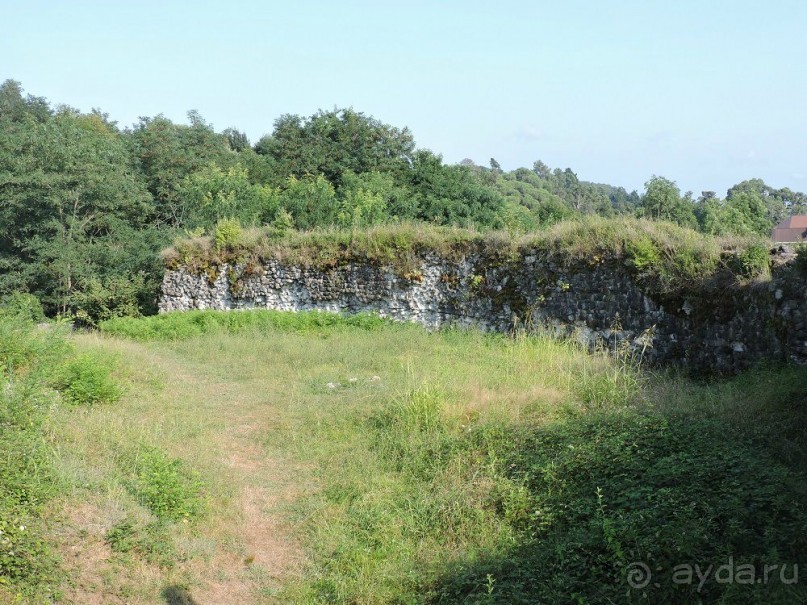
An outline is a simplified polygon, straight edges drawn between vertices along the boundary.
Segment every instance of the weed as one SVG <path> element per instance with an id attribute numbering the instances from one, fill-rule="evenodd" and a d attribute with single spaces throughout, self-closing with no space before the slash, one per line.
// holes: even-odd
<path id="1" fill-rule="evenodd" d="M 589 353 L 577 344 L 537 333 L 511 338 L 458 329 L 429 333 L 414 326 L 392 325 L 373 318 L 354 325 L 336 315 L 261 315 L 203 312 L 109 324 L 108 333 L 133 333 L 139 343 L 99 338 L 104 348 L 137 352 L 138 360 L 177 370 L 165 393 L 125 397 L 111 414 L 101 406 L 69 419 L 77 442 L 106 435 L 105 447 L 77 449 L 90 466 L 113 456 L 112 472 L 126 475 L 129 495 L 152 511 L 192 510 L 211 493 L 289 485 L 288 506 L 273 512 L 272 527 L 303 544 L 306 559 L 299 574 L 287 574 L 276 584 L 260 575 L 261 557 L 240 531 L 226 533 L 240 508 L 224 498 L 202 509 L 206 521 L 187 528 L 221 551 L 237 568 L 231 579 L 281 602 L 412 603 L 804 602 L 804 587 L 706 585 L 700 595 L 693 587 L 677 587 L 663 577 L 644 591 L 629 591 L 624 568 L 632 560 L 668 570 L 677 563 L 722 564 L 731 555 L 737 563 L 800 563 L 806 551 L 804 369 L 769 369 L 724 381 L 694 382 L 676 374 L 648 373 L 638 365 L 628 347 Z M 125 521 L 107 536 L 132 584 L 147 581 L 141 567 L 125 557 L 147 558 L 149 550 L 168 553 L 172 539 L 181 545 L 183 515 L 156 512 Z M 176 576 L 191 586 L 203 585 L 211 565 L 174 556 Z M 117 455 L 145 432 L 161 447 Z M 205 482 L 202 490 L 189 468 L 168 453 L 194 451 L 193 468 Z M 160 588 L 180 580 L 163 573 L 160 584 L 138 602 L 157 602 Z M 237 452 L 250 465 L 245 473 L 221 463 Z M 650 237 L 666 262 L 671 243 Z M 261 454 L 246 456 L 258 444 Z"/>
<path id="2" fill-rule="evenodd" d="M 750 246 L 736 256 L 739 263 L 739 274 L 746 279 L 754 278 L 768 274 L 770 270 L 770 254 L 767 247 L 755 244 Z"/>
<path id="3" fill-rule="evenodd" d="M 169 534 L 166 524 L 158 520 L 150 523 L 139 523 L 131 517 L 126 517 L 109 529 L 105 536 L 105 540 L 112 550 L 117 553 L 124 554 L 132 553 L 142 557 L 148 562 L 165 567 L 172 567 L 178 555 Z"/>
<path id="4" fill-rule="evenodd" d="M 32 313 L 16 308 L 0 309 L 0 598 L 9 591 L 16 602 L 28 597 L 37 602 L 50 601 L 58 595 L 58 586 L 61 579 L 52 543 L 45 531 L 43 519 L 44 505 L 58 492 L 41 427 L 53 400 L 47 383 L 54 370 L 72 352 L 58 326 L 42 331 L 34 326 Z"/>
<path id="5" fill-rule="evenodd" d="M 215 239 L 215 248 L 217 252 L 234 249 L 239 243 L 242 233 L 242 229 L 240 224 L 237 220 L 231 219 L 223 219 L 218 222 L 215 228 L 214 241 Z"/>
<path id="6" fill-rule="evenodd" d="M 121 396 L 123 391 L 112 376 L 116 364 L 115 360 L 97 353 L 84 353 L 68 360 L 56 371 L 52 379 L 52 384 L 63 396 L 65 400 L 74 405 L 89 405 L 115 403 Z"/>
<path id="7" fill-rule="evenodd" d="M 129 486 L 134 496 L 159 519 L 165 521 L 192 520 L 203 511 L 202 483 L 194 473 L 186 468 L 180 460 L 169 457 L 159 449 L 143 446 L 138 451 L 135 457 L 134 479 Z"/>

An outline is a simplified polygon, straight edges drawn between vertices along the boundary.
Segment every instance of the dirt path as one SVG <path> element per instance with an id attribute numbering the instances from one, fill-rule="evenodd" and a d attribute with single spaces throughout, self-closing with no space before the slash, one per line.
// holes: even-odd
<path id="1" fill-rule="evenodd" d="M 100 497 L 82 503 L 89 493 L 77 494 L 64 505 L 68 521 L 60 528 L 62 549 L 73 584 L 64 598 L 67 603 L 194 603 L 198 605 L 225 605 L 231 603 L 269 603 L 288 577 L 298 574 L 304 558 L 283 510 L 302 493 L 292 461 L 273 458 L 264 449 L 265 434 L 277 424 L 278 414 L 271 390 L 256 389 L 250 381 L 227 380 L 164 347 L 127 342 L 96 340 L 90 346 L 101 346 L 124 358 L 136 386 L 112 409 L 92 411 L 84 416 L 71 417 L 61 436 L 88 467 L 94 464 L 93 456 L 104 456 L 104 448 L 93 447 L 88 434 L 112 435 L 106 448 L 135 434 L 158 435 L 161 446 L 188 463 L 197 472 L 213 494 L 213 504 L 206 515 L 189 528 L 178 527 L 175 536 L 181 551 L 188 554 L 168 570 L 139 561 L 117 561 L 104 540 L 105 533 L 123 517 L 121 497 Z M 75 441 L 88 439 L 77 448 Z"/>

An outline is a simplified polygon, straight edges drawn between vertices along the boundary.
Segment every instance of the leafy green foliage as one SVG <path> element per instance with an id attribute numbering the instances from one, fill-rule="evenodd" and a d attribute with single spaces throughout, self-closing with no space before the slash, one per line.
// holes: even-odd
<path id="1" fill-rule="evenodd" d="M 120 388 L 114 379 L 113 374 L 116 365 L 115 360 L 95 353 L 85 353 L 70 359 L 55 371 L 51 381 L 52 386 L 61 393 L 65 400 L 74 405 L 92 405 L 113 403 L 121 397 L 122 393 Z"/>
<path id="2" fill-rule="evenodd" d="M 724 564 L 730 554 L 739 565 L 743 562 L 777 564 L 799 561 L 802 537 L 807 523 L 805 512 L 794 504 L 799 498 L 796 491 L 782 487 L 794 473 L 750 441 L 729 441 L 719 435 L 726 430 L 719 421 L 684 418 L 666 419 L 634 412 L 574 419 L 526 434 L 514 443 L 508 457 L 511 478 L 527 488 L 530 515 L 519 546 L 497 558 L 482 560 L 452 576 L 438 588 L 436 602 L 453 602 L 462 594 L 469 603 L 567 603 L 569 598 L 588 601 L 642 601 L 642 591 L 631 592 L 625 580 L 627 564 L 642 560 L 656 573 L 659 584 L 646 590 L 655 602 L 682 602 L 696 597 L 698 585 L 675 585 L 671 580 L 672 569 L 680 563 Z M 733 589 L 711 581 L 703 588 L 699 598 L 714 600 Z M 478 581 L 489 575 L 497 579 L 494 598 L 490 601 Z M 765 594 L 778 595 L 781 603 L 788 593 L 788 586 L 764 586 Z"/>
<path id="3" fill-rule="evenodd" d="M 41 303 L 37 297 L 31 294 L 20 292 L 15 292 L 0 298 L 0 312 L 10 315 L 15 315 L 24 320 L 38 322 L 44 321 L 45 317 L 44 310 Z"/>
<path id="4" fill-rule="evenodd" d="M 142 505 L 146 507 L 159 519 L 165 521 L 192 520 L 202 512 L 204 505 L 202 494 L 202 484 L 198 477 L 179 460 L 171 457 L 158 449 L 150 447 L 141 447 L 135 457 L 135 476 L 130 486 L 131 491 Z"/>
<path id="5" fill-rule="evenodd" d="M 337 212 L 337 207 L 335 190 L 329 181 L 322 175 L 317 176 L 305 175 L 300 178 L 292 175 L 288 177 L 278 197 L 278 204 L 291 214 L 295 225 L 300 229 L 309 229 L 317 226 L 333 224 L 336 220 Z"/>
<path id="6" fill-rule="evenodd" d="M 81 114 L 71 109 L 61 109 L 36 120 L 15 114 L 0 114 L 0 220 L 5 227 L 0 236 L 0 292 L 29 291 L 40 297 L 49 312 L 69 313 L 75 310 L 73 297 L 86 289 L 90 280 L 155 268 L 153 254 L 143 259 L 138 250 L 135 234 L 147 224 L 153 210 L 145 187 L 135 176 L 126 145 L 112 124 L 101 113 Z"/>
<path id="7" fill-rule="evenodd" d="M 197 199 L 181 190 L 193 173 L 213 163 L 220 167 L 228 167 L 231 160 L 235 159 L 226 136 L 216 134 L 197 112 L 189 112 L 190 125 L 178 125 L 161 115 L 151 118 L 142 118 L 128 134 L 126 141 L 145 181 L 146 186 L 153 199 L 155 217 L 158 224 L 173 227 L 188 227 L 191 216 L 196 210 Z"/>
<path id="8" fill-rule="evenodd" d="M 628 240 L 626 243 L 626 252 L 632 265 L 640 272 L 650 271 L 659 266 L 662 259 L 661 254 L 658 248 L 650 238 L 646 237 L 642 237 L 634 240 Z"/>
<path id="9" fill-rule="evenodd" d="M 271 186 L 254 184 L 250 182 L 247 169 L 238 164 L 225 170 L 212 163 L 186 176 L 180 187 L 178 194 L 186 208 L 185 225 L 210 229 L 219 221 L 225 219 L 236 219 L 244 225 L 252 226 L 266 223 L 276 212 L 278 205 L 277 193 Z"/>
<path id="10" fill-rule="evenodd" d="M 641 201 L 641 215 L 656 220 L 667 220 L 689 228 L 697 225 L 692 200 L 688 195 L 682 198 L 676 183 L 660 176 L 653 176 L 645 185 L 646 189 Z"/>
<path id="11" fill-rule="evenodd" d="M 15 596 L 28 595 L 37 602 L 51 601 L 57 593 L 61 579 L 52 543 L 46 539 L 42 518 L 43 506 L 59 491 L 42 428 L 54 397 L 51 386 L 55 380 L 63 387 L 65 397 L 97 393 L 85 376 L 96 376 L 89 360 L 74 355 L 58 324 L 52 324 L 43 329 L 34 324 L 37 309 L 28 298 L 17 295 L 0 310 L 0 451 L 2 455 L 0 472 L 0 587 L 7 587 Z M 65 368 L 81 368 L 84 372 L 65 374 Z M 66 380 L 60 383 L 59 376 L 65 376 Z"/>
<path id="12" fill-rule="evenodd" d="M 86 280 L 83 290 L 74 293 L 70 298 L 71 304 L 75 310 L 74 319 L 80 324 L 88 326 L 95 326 L 99 322 L 115 317 L 129 316 L 134 317 L 140 316 L 143 305 L 141 301 L 143 294 L 151 289 L 145 271 L 129 276 L 117 276 L 111 275 L 102 279 L 90 277 Z"/>
<path id="13" fill-rule="evenodd" d="M 492 225 L 503 205 L 503 200 L 498 193 L 475 178 L 474 173 L 466 166 L 444 166 L 441 157 L 427 150 L 419 150 L 414 155 L 411 172 L 407 179 L 407 184 L 414 194 L 418 209 L 416 218 L 429 222 L 444 225 L 459 225 L 469 227 L 476 225 Z"/>
<path id="14" fill-rule="evenodd" d="M 740 265 L 740 273 L 743 277 L 752 278 L 769 273 L 770 257 L 768 247 L 756 244 L 750 246 L 739 254 L 738 258 Z"/>
<path id="15" fill-rule="evenodd" d="M 160 520 L 144 523 L 137 521 L 131 517 L 126 517 L 109 529 L 105 536 L 105 540 L 113 552 L 125 555 L 133 554 L 143 558 L 146 562 L 166 568 L 172 568 L 177 558 L 176 548 L 170 537 L 167 523 Z"/>
<path id="16" fill-rule="evenodd" d="M 343 175 L 348 171 L 358 174 L 376 171 L 397 175 L 406 172 L 414 149 L 414 141 L 408 128 L 398 129 L 351 109 L 337 109 L 329 112 L 320 111 L 308 118 L 303 118 L 297 115 L 283 115 L 275 121 L 273 132 L 260 140 L 255 148 L 258 153 L 271 158 L 276 180 L 281 180 L 291 176 L 301 179 L 308 175 L 321 175 L 335 187 L 341 186 Z"/>
<path id="17" fill-rule="evenodd" d="M 227 249 L 231 249 L 238 245 L 242 232 L 241 224 L 236 219 L 222 219 L 216 224 L 214 236 L 215 246 L 217 251 L 221 251 Z"/>

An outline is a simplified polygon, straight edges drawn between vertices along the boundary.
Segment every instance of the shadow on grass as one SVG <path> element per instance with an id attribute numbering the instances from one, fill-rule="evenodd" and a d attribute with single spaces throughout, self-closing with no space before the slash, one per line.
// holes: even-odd
<path id="1" fill-rule="evenodd" d="M 198 605 L 198 602 L 194 599 L 186 588 L 176 585 L 166 586 L 160 594 L 168 605 Z"/>
<path id="2" fill-rule="evenodd" d="M 777 412 L 738 431 L 728 429 L 726 418 L 623 410 L 588 415 L 512 434 L 509 459 L 503 464 L 511 480 L 529 496 L 495 503 L 517 532 L 518 543 L 449 565 L 433 586 L 430 603 L 494 604 L 641 603 L 762 603 L 783 604 L 807 602 L 807 581 L 798 578 L 798 566 L 807 567 L 807 475 L 802 468 L 805 408 L 784 397 L 776 404 Z M 781 445 L 794 439 L 802 442 L 797 457 Z"/>

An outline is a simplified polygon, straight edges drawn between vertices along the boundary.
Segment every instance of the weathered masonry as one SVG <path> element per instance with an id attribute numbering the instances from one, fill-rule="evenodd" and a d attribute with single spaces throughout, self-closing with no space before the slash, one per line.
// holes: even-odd
<path id="1" fill-rule="evenodd" d="M 642 351 L 649 362 L 677 365 L 695 371 L 732 373 L 766 360 L 807 363 L 807 281 L 790 260 L 773 263 L 771 279 L 722 285 L 718 282 L 701 290 L 691 288 L 671 295 L 655 295 L 620 258 L 599 258 L 563 265 L 528 250 L 504 262 L 477 249 L 449 259 L 432 250 L 418 255 L 411 270 L 404 272 L 391 266 L 357 260 L 327 267 L 291 263 L 280 259 L 265 259 L 256 264 L 223 263 L 204 272 L 176 264 L 165 273 L 159 306 L 161 312 L 194 309 L 230 310 L 260 308 L 295 311 L 375 312 L 385 317 L 419 323 L 431 329 L 447 325 L 476 326 L 484 330 L 509 331 L 515 326 L 541 327 L 562 335 L 571 335 L 590 345 L 625 346 Z"/>

